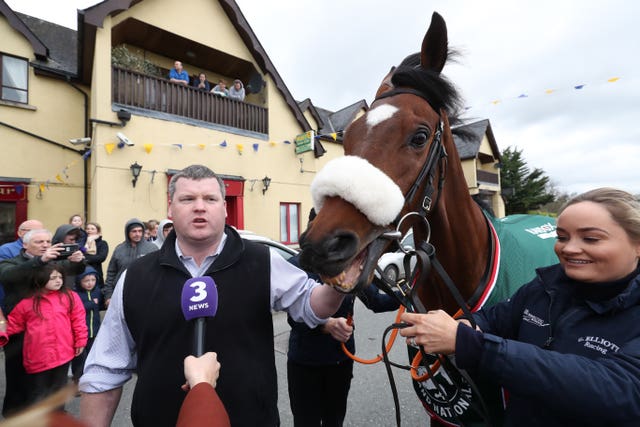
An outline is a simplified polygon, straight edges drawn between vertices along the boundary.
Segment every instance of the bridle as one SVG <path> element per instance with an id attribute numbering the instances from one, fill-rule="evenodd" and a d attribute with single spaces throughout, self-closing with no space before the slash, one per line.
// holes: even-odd
<path id="1" fill-rule="evenodd" d="M 448 155 L 442 142 L 443 126 L 443 120 L 439 118 L 438 124 L 433 135 L 426 160 L 413 183 L 405 195 L 405 206 L 411 204 L 421 184 L 428 178 L 427 184 L 423 191 L 422 201 L 420 205 L 420 213 L 424 215 L 428 214 L 436 203 L 433 203 L 433 194 L 435 190 L 433 183 L 434 181 L 437 163 L 441 163 L 440 174 L 437 197 L 439 197 L 442 188 L 444 184 L 446 171 L 446 164 Z M 377 101 L 386 98 L 402 94 L 409 94 L 417 96 L 423 99 L 433 108 L 427 97 L 420 91 L 410 88 L 394 88 L 378 96 L 372 103 L 372 105 Z M 398 217 L 395 222 L 397 223 L 400 218 Z"/>
<path id="2" fill-rule="evenodd" d="M 408 252 L 401 248 L 405 252 L 404 263 L 406 281 L 399 288 L 402 298 L 391 289 L 395 284 L 388 283 L 384 275 L 378 268 L 381 280 L 375 284 L 389 295 L 399 299 L 401 304 L 413 312 L 426 313 L 426 309 L 415 293 L 429 278 L 432 266 L 450 291 L 463 314 L 463 317 L 469 320 L 474 329 L 476 326 L 467 303 L 437 258 L 435 248 L 430 242 L 430 226 L 427 216 L 437 205 L 445 183 L 448 156 L 442 141 L 443 131 L 443 119 L 439 117 L 437 128 L 433 134 L 425 162 L 405 196 L 405 206 L 411 205 L 422 185 L 422 200 L 416 212 L 410 212 L 401 216 L 401 212 L 394 221 L 397 230 L 383 234 L 380 238 L 399 240 L 401 236 L 401 226 L 409 217 L 416 216 L 420 219 L 417 223 L 425 227 L 427 239 L 415 243 L 415 249 Z M 441 355 L 437 357 L 442 363 L 442 370 L 456 370 L 474 390 L 479 402 L 472 404 L 488 425 L 492 424 L 488 409 L 474 382 L 465 372 L 458 369 L 446 356 Z M 389 361 L 383 336 L 382 349 L 385 363 L 395 403 L 397 425 L 400 426 L 400 417 L 398 397 L 390 366 L 399 366 Z M 410 88 L 394 88 L 379 95 L 372 103 L 382 99 L 402 94 L 414 95 L 423 99 L 435 110 L 427 97 L 420 91 Z M 395 323 L 385 330 L 385 337 L 389 331 L 409 326 L 402 323 Z M 435 201 L 433 196 L 436 191 L 434 183 L 439 164 L 440 170 Z M 416 269 L 410 270 L 410 258 L 416 256 Z M 426 353 L 419 347 L 423 362 L 429 359 Z M 427 363 L 426 367 L 432 378 L 434 373 Z M 434 379 L 433 383 L 445 394 L 440 385 Z M 460 389 L 463 384 L 455 384 Z"/>

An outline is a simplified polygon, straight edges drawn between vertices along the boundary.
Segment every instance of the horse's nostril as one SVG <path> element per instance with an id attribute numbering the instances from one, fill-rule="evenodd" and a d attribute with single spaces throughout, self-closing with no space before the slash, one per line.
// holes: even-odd
<path id="1" fill-rule="evenodd" d="M 348 232 L 338 232 L 326 240 L 323 245 L 327 260 L 330 262 L 341 262 L 352 257 L 355 253 L 357 249 L 358 239 L 354 233 Z"/>

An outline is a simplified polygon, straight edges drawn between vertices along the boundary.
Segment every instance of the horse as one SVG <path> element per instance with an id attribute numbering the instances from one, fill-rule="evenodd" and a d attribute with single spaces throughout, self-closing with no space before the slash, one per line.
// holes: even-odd
<path id="1" fill-rule="evenodd" d="M 367 112 L 348 126 L 343 135 L 344 156 L 332 160 L 318 173 L 311 186 L 312 198 L 317 215 L 300 237 L 300 263 L 304 269 L 318 273 L 324 282 L 343 292 L 356 292 L 374 281 L 377 261 L 382 254 L 395 248 L 394 243 L 412 227 L 416 246 L 426 243 L 431 250 L 430 258 L 437 261 L 437 268 L 430 270 L 422 264 L 422 278 L 413 290 L 414 302 L 412 309 L 418 311 L 442 309 L 453 315 L 463 305 L 472 308 L 487 301 L 489 285 L 503 267 L 504 257 L 500 260 L 498 232 L 508 224 L 488 215 L 470 195 L 454 140 L 455 125 L 461 124 L 461 98 L 455 87 L 441 73 L 450 54 L 446 25 L 443 17 L 434 12 L 419 53 L 411 55 L 384 77 Z M 536 267 L 556 262 L 547 237 L 555 236 L 553 219 L 545 227 L 531 227 L 551 257 L 529 266 L 529 256 L 520 256 L 521 270 L 531 277 L 512 275 L 510 280 L 521 285 L 531 279 Z M 428 411 L 442 421 L 453 423 L 458 417 L 448 417 L 432 408 Z M 425 400 L 437 400 L 437 396 L 421 398 L 426 407 Z M 425 390 L 415 388 L 419 394 Z"/>

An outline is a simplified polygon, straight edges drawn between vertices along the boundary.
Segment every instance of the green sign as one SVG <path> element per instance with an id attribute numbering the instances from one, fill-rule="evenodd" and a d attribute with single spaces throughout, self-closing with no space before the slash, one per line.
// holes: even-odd
<path id="1" fill-rule="evenodd" d="M 303 153 L 309 151 L 313 151 L 314 147 L 315 132 L 312 130 L 308 131 L 295 137 L 295 153 L 298 154 Z"/>

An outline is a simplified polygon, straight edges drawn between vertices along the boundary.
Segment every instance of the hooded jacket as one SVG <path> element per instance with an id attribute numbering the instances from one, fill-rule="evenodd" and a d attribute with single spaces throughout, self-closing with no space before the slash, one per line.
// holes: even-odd
<path id="1" fill-rule="evenodd" d="M 106 300 L 110 299 L 117 281 L 122 273 L 129 265 L 132 261 L 149 253 L 159 249 L 156 245 L 143 239 L 134 246 L 129 237 L 129 230 L 135 226 L 140 226 L 144 231 L 144 223 L 135 217 L 126 222 L 124 229 L 125 239 L 122 243 L 118 244 L 112 254 L 107 270 L 107 275 L 103 290 L 104 296 Z"/>
<path id="2" fill-rule="evenodd" d="M 240 100 L 238 101 L 243 101 L 245 97 L 245 89 L 242 82 L 238 80 L 236 80 L 231 86 L 228 90 L 228 96 L 233 99 Z M 235 85 L 236 81 L 240 83 L 240 89 L 236 90 Z"/>
<path id="3" fill-rule="evenodd" d="M 455 348 L 459 365 L 464 365 L 464 360 L 477 360 L 476 365 L 470 368 L 484 377 L 488 377 L 507 388 L 509 397 L 505 418 L 506 426 L 599 426 L 604 425 L 635 426 L 640 424 L 640 314 L 640 276 L 636 275 L 623 290 L 613 297 L 594 298 L 585 294 L 585 289 L 593 285 L 575 281 L 567 277 L 560 265 L 538 269 L 534 280 L 520 289 L 511 299 L 479 312 L 473 316 L 483 333 L 480 355 L 462 354 L 465 348 Z"/>
<path id="4" fill-rule="evenodd" d="M 92 266 L 87 266 L 83 273 L 76 276 L 76 285 L 75 290 L 83 304 L 86 314 L 86 322 L 88 333 L 88 338 L 93 340 L 98 332 L 101 323 L 100 310 L 103 309 L 104 301 L 103 296 L 98 286 L 99 276 L 98 272 Z M 96 286 L 91 290 L 87 290 L 82 287 L 80 283 L 83 278 L 90 275 L 94 275 L 96 278 Z"/>
<path id="5" fill-rule="evenodd" d="M 173 224 L 173 221 L 169 219 L 165 219 L 160 222 L 158 226 L 158 230 L 156 239 L 152 242 L 159 248 L 161 248 L 165 240 L 163 229 L 167 224 Z"/>

